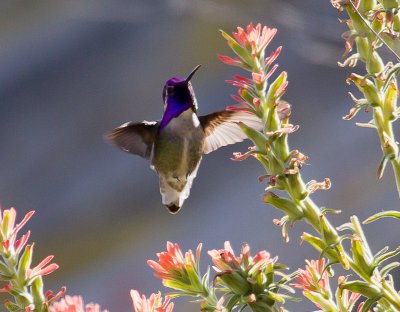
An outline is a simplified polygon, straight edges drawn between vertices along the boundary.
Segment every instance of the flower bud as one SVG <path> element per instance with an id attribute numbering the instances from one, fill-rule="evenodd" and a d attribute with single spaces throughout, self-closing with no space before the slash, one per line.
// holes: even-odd
<path id="1" fill-rule="evenodd" d="M 395 83 L 391 82 L 388 87 L 385 96 L 383 110 L 385 118 L 389 120 L 393 120 L 397 117 L 395 115 L 397 108 L 398 90 Z"/>
<path id="2" fill-rule="evenodd" d="M 374 52 L 370 54 L 369 58 L 366 63 L 367 69 L 367 71 L 371 74 L 377 74 L 383 71 L 384 67 L 383 61 L 376 51 L 372 51 Z"/>
<path id="3" fill-rule="evenodd" d="M 359 75 L 354 73 L 352 73 L 348 79 L 347 82 L 352 81 L 357 87 L 365 96 L 371 106 L 381 106 L 382 102 L 380 94 L 373 82 L 365 77 Z"/>

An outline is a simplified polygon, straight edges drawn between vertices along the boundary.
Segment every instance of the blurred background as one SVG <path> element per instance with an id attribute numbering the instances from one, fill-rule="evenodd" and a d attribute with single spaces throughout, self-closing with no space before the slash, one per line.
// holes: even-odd
<path id="1" fill-rule="evenodd" d="M 202 115 L 232 104 L 230 94 L 236 90 L 224 82 L 235 74 L 244 73 L 219 62 L 216 55 L 230 53 L 218 30 L 233 31 L 237 25 L 245 26 L 251 21 L 277 27 L 279 33 L 270 46 L 271 50 L 282 44 L 284 48 L 279 60 L 280 69 L 288 71 L 290 84 L 285 99 L 293 105 L 292 123 L 300 125 L 300 130 L 289 137 L 291 146 L 310 156 L 310 164 L 302 170 L 305 180 L 332 178 L 332 190 L 318 192 L 314 198 L 320 205 L 343 210 L 343 214 L 330 217 L 336 225 L 346 222 L 353 213 L 362 219 L 381 210 L 398 209 L 398 200 L 391 170 L 378 182 L 375 172 L 382 156 L 377 137 L 372 130 L 358 128 L 342 119 L 352 105 L 347 93 L 349 88 L 344 81 L 349 72 L 336 66 L 344 50 L 341 34 L 345 29 L 337 20 L 339 15 L 329 1 L 297 0 L 168 0 L 158 1 L 136 0 L 57 0 L 1 0 L 0 6 L 0 200 L 3 208 L 16 207 L 20 217 L 33 208 L 37 213 L 27 226 L 33 233 L 31 240 L 36 242 L 34 264 L 50 253 L 61 268 L 44 280 L 46 288 L 56 290 L 66 284 L 69 294 L 81 294 L 86 302 L 93 301 L 112 311 L 132 311 L 129 290 L 134 288 L 145 294 L 165 290 L 146 263 L 146 259 L 156 259 L 155 253 L 164 250 L 166 241 L 179 242 L 183 250 L 195 248 L 200 241 L 204 243 L 203 262 L 205 268 L 208 263 L 207 249 L 222 248 L 224 240 L 230 240 L 238 253 L 243 242 L 250 243 L 253 253 L 264 248 L 294 269 L 304 266 L 304 258 L 317 258 L 316 252 L 305 244 L 300 245 L 300 233 L 312 230 L 305 224 L 296 224 L 290 233 L 291 241 L 286 245 L 271 220 L 283 214 L 261 202 L 264 186 L 256 178 L 264 172 L 253 158 L 239 164 L 230 160 L 233 151 L 246 151 L 250 143 L 246 142 L 221 149 L 204 157 L 189 198 L 178 215 L 170 215 L 162 205 L 156 176 L 146 160 L 123 153 L 103 141 L 102 134 L 126 121 L 158 120 L 162 113 L 161 91 L 165 80 L 174 75 L 186 76 L 198 63 L 203 65 L 192 80 Z M 366 233 L 375 252 L 385 245 L 396 246 L 398 239 L 394 221 L 388 220 L 366 226 Z M 185 300 L 178 300 L 175 311 L 199 311 L 198 306 Z M 300 305 L 287 304 L 292 311 L 310 311 L 316 309 L 304 299 Z M 368 121 L 368 115 L 360 112 L 357 121 Z"/>

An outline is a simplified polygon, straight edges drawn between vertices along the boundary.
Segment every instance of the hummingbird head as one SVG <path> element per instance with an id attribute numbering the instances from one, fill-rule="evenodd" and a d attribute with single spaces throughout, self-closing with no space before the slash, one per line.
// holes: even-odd
<path id="1" fill-rule="evenodd" d="M 161 123 L 162 126 L 167 124 L 171 119 L 178 116 L 183 112 L 190 108 L 192 108 L 196 113 L 197 109 L 197 103 L 191 82 L 190 80 L 198 69 L 202 66 L 201 65 L 197 65 L 188 76 L 187 78 L 177 77 L 173 77 L 166 81 L 163 91 L 164 111 L 164 115 L 163 120 Z"/>

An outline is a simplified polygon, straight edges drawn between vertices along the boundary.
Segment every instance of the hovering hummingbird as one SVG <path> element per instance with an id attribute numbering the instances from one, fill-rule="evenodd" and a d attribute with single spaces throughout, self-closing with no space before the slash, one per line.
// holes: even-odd
<path id="1" fill-rule="evenodd" d="M 201 65 L 197 65 L 192 71 L 187 78 L 173 77 L 165 82 L 163 91 L 164 111 L 161 121 L 144 121 L 140 123 L 127 122 L 108 133 L 105 138 L 126 152 L 138 155 L 151 161 L 151 168 L 158 174 L 160 181 L 160 191 L 162 198 L 162 202 L 172 214 L 177 213 L 186 199 L 188 198 L 193 181 L 196 176 L 203 154 L 207 154 L 223 146 L 243 141 L 246 137 L 237 123 L 242 122 L 251 127 L 259 130 L 263 127 L 261 120 L 257 117 L 244 111 L 233 111 L 225 110 L 216 112 L 203 116 L 197 116 L 197 101 L 190 80 Z"/>

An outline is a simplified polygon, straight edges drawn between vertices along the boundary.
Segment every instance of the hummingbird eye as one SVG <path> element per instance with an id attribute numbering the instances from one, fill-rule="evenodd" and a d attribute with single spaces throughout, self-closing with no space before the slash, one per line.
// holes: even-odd
<path id="1" fill-rule="evenodd" d="M 174 92 L 174 88 L 175 90 L 174 86 L 167 86 L 166 89 L 166 94 L 168 95 L 172 95 Z"/>

